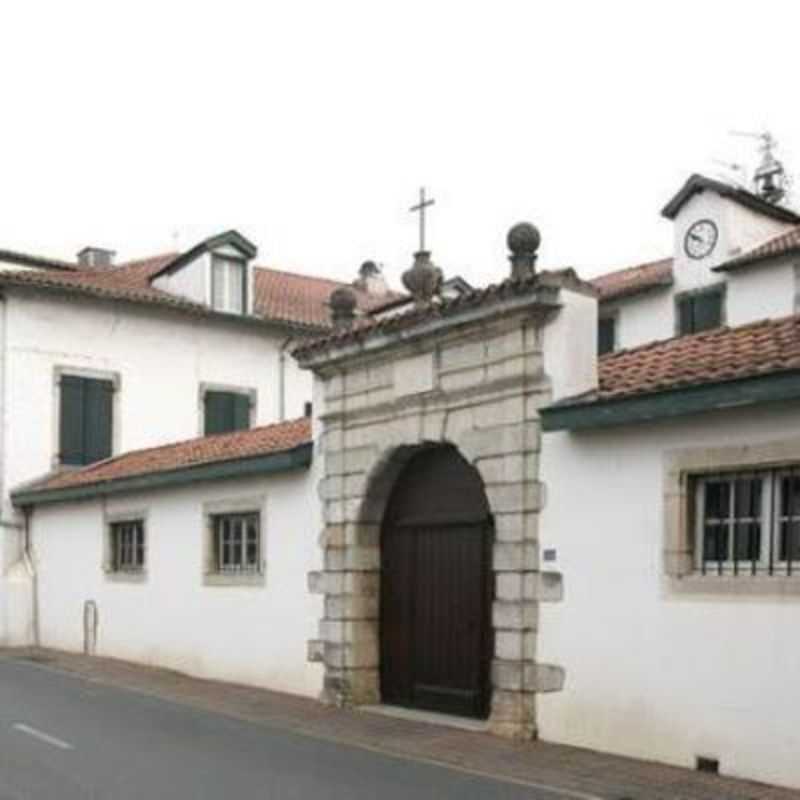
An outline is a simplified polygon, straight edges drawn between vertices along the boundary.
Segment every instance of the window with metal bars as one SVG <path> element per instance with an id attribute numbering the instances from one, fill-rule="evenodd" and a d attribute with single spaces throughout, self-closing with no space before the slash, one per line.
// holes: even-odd
<path id="1" fill-rule="evenodd" d="M 768 469 L 727 472 L 696 477 L 694 494 L 696 533 L 695 549 L 698 569 L 703 574 L 732 575 L 800 575 L 800 465 Z"/>
<path id="2" fill-rule="evenodd" d="M 214 554 L 216 570 L 222 573 L 259 573 L 261 569 L 260 514 L 256 512 L 213 515 Z"/>
<path id="3" fill-rule="evenodd" d="M 113 522 L 110 527 L 112 556 L 111 561 L 111 567 L 113 572 L 143 572 L 145 565 L 145 537 L 144 524 L 142 520 L 132 520 L 121 522 Z"/>

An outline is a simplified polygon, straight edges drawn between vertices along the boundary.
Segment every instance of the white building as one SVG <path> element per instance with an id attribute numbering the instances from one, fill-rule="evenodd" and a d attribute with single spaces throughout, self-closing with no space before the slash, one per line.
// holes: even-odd
<path id="1" fill-rule="evenodd" d="M 183 345 L 172 354 L 164 331 L 132 327 L 126 341 L 149 356 L 129 377 L 101 340 L 139 324 L 138 310 L 104 321 L 81 335 L 81 354 L 105 373 L 121 372 L 120 386 L 144 384 L 128 418 L 121 416 L 119 455 L 76 470 L 19 485 L 53 467 L 55 430 L 52 421 L 42 441 L 50 441 L 23 471 L 21 443 L 4 464 L 17 512 L 12 518 L 26 532 L 19 573 L 34 576 L 30 604 L 7 602 L 19 634 L 47 646 L 83 650 L 306 694 L 339 704 L 392 703 L 483 718 L 490 729 L 800 787 L 800 697 L 792 681 L 800 665 L 800 646 L 792 635 L 800 593 L 800 315 L 797 309 L 800 217 L 763 197 L 694 175 L 663 210 L 674 227 L 674 252 L 665 260 L 581 282 L 571 270 L 535 271 L 539 234 L 532 225 L 515 225 L 508 236 L 513 276 L 478 291 L 463 286 L 449 298 L 430 297 L 436 281 L 427 258 L 417 258 L 409 279 L 414 307 L 339 292 L 331 300 L 339 328 L 291 344 L 296 362 L 313 375 L 313 419 L 191 439 L 204 431 L 199 413 L 203 384 L 252 388 L 270 410 L 257 421 L 284 419 L 308 396 L 310 374 L 285 365 L 286 331 L 270 339 L 276 323 L 304 324 L 301 334 L 328 323 L 318 316 L 333 289 L 342 287 L 266 272 L 214 277 L 216 256 L 229 259 L 235 249 L 249 262 L 248 243 L 229 236 L 155 267 L 126 294 L 152 293 L 185 322 L 170 322 L 169 331 L 219 337 L 193 351 L 184 376 Z M 86 304 L 106 302 L 105 270 L 90 280 L 54 271 L 0 274 L 10 296 L 53 283 L 81 287 Z M 34 353 L 2 382 L 37 382 L 39 396 L 62 358 Z M 223 341 L 207 305 L 260 314 Z M 167 401 L 151 384 L 186 387 Z M 239 366 L 229 364 L 233 339 L 243 349 Z M 377 312 L 352 321 L 352 304 Z M 34 421 L 15 440 L 42 435 Z M 51 294 L 35 306 L 51 317 Z M 248 335 L 271 344 L 248 351 Z M 147 426 L 132 434 L 144 409 Z M 188 440 L 165 448 L 168 437 Z"/>
<path id="2" fill-rule="evenodd" d="M 111 252 L 87 247 L 74 265 L 0 250 L 0 420 L 0 644 L 31 640 L 34 565 L 25 550 L 23 519 L 9 501 L 9 491 L 55 470 L 68 470 L 124 452 L 213 433 L 255 427 L 308 414 L 312 384 L 288 353 L 301 338 L 329 329 L 327 298 L 338 283 L 255 266 L 256 247 L 233 231 L 204 241 L 188 251 L 116 265 Z M 392 298 L 390 294 L 371 295 L 360 290 L 356 295 L 361 307 Z"/>

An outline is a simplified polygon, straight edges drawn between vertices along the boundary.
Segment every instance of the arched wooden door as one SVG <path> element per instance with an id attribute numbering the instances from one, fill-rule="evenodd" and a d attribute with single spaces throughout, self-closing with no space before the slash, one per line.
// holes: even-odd
<path id="1" fill-rule="evenodd" d="M 382 528 L 381 621 L 381 689 L 383 703 L 483 718 L 489 713 L 489 671 L 492 648 L 491 625 L 492 576 L 491 567 L 492 521 L 479 473 L 453 448 L 444 446 L 424 450 L 414 456 L 403 470 L 390 497 Z"/>

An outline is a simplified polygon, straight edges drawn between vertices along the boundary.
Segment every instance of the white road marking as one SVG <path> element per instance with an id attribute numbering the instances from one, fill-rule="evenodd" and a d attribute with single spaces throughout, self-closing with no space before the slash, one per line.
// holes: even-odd
<path id="1" fill-rule="evenodd" d="M 74 750 L 73 745 L 30 726 L 21 723 L 17 723 L 11 726 L 16 731 L 26 734 L 41 741 L 64 750 Z"/>

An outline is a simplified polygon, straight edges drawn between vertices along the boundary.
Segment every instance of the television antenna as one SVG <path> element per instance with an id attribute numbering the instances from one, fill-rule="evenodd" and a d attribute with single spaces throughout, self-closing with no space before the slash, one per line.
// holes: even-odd
<path id="1" fill-rule="evenodd" d="M 782 163 L 775 157 L 774 152 L 777 146 L 777 139 L 768 131 L 759 132 L 739 131 L 731 131 L 730 135 L 753 139 L 760 142 L 759 149 L 762 155 L 761 162 L 755 171 L 751 180 L 752 186 L 755 193 L 770 203 L 777 204 L 786 199 L 790 187 L 791 181 Z"/>

